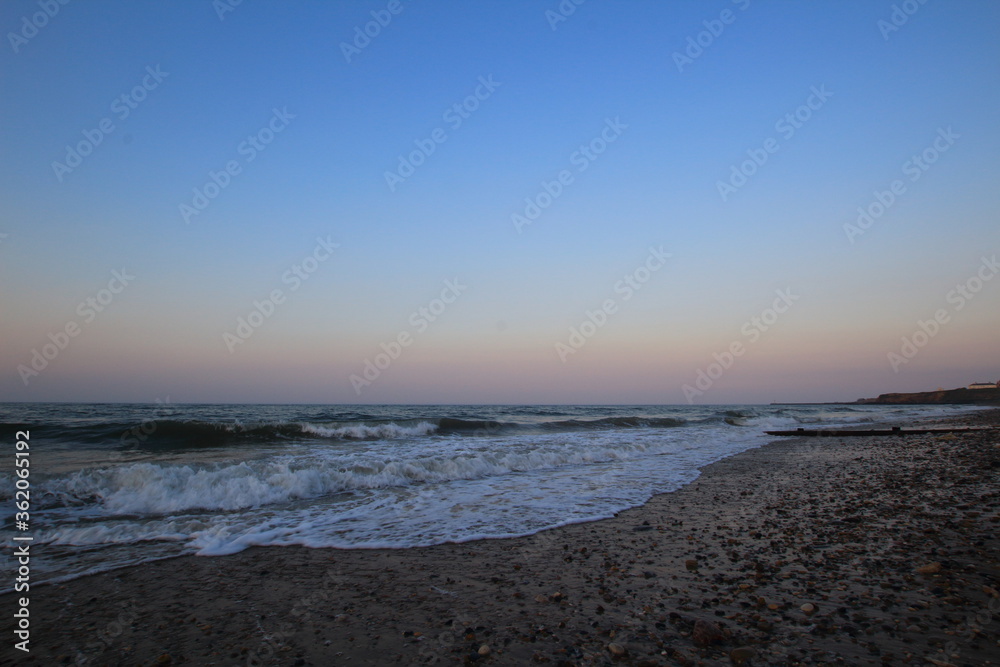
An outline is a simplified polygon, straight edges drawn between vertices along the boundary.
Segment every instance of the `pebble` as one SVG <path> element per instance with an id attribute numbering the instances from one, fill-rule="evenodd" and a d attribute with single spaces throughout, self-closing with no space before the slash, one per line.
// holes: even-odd
<path id="1" fill-rule="evenodd" d="M 626 653 L 626 649 L 619 644 L 615 643 L 610 643 L 607 647 L 608 651 L 615 657 L 623 657 Z"/>
<path id="2" fill-rule="evenodd" d="M 707 646 L 722 641 L 724 637 L 722 630 L 716 623 L 702 619 L 698 619 L 695 623 L 692 633 L 692 637 L 695 643 L 703 646 Z"/>

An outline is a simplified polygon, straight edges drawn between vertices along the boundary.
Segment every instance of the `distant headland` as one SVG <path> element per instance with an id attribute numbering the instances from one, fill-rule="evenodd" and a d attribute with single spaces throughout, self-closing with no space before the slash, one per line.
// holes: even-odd
<path id="1" fill-rule="evenodd" d="M 943 404 L 1000 405 L 1000 383 L 991 383 L 977 382 L 966 387 L 946 390 L 940 389 L 934 391 L 911 393 L 888 393 L 882 394 L 875 398 L 865 398 L 859 399 L 854 403 L 861 404 Z"/>
<path id="2" fill-rule="evenodd" d="M 942 388 L 933 391 L 909 393 L 886 393 L 873 398 L 861 398 L 851 402 L 816 402 L 812 403 L 792 402 L 772 402 L 771 405 L 846 405 L 869 404 L 937 404 L 1000 406 L 1000 382 L 975 382 L 966 387 L 946 390 Z"/>

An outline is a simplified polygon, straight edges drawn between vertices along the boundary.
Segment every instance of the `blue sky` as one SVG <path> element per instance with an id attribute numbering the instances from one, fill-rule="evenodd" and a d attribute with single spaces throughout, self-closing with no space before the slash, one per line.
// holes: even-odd
<path id="1" fill-rule="evenodd" d="M 220 3 L 36 2 L 2 4 L 0 184 L 0 400 L 131 400 L 297 402 L 707 403 L 844 400 L 895 390 L 920 390 L 999 378 L 1000 280 L 986 279 L 960 310 L 949 292 L 973 279 L 1000 247 L 996 109 L 1000 107 L 1000 7 L 991 2 L 585 2 L 555 24 L 559 2 L 243 2 L 220 15 Z M 778 289 L 789 289 L 799 298 L 751 343 L 742 326 L 772 307 Z M 614 287 L 646 262 L 652 246 L 672 255 L 629 299 Z M 530 225 L 511 222 L 565 170 L 573 178 Z M 122 270 L 134 277 L 89 321 L 79 308 Z M 609 298 L 616 310 L 568 356 L 558 349 Z M 898 180 L 903 192 L 859 235 L 844 230 Z M 457 278 L 466 288 L 423 328 L 411 319 Z M 903 363 L 891 357 L 941 308 L 948 319 Z M 428 141 L 435 148 L 411 174 L 390 188 L 385 174 Z M 236 329 L 276 289 L 285 297 L 245 340 Z M 723 199 L 718 183 L 762 150 L 767 160 Z M 183 215 L 214 174 L 227 183 L 198 214 Z M 412 341 L 365 376 L 364 370 L 401 333 Z M 914 179 L 906 163 L 926 151 L 937 159 Z M 709 368 L 735 342 L 746 348 L 727 368 Z M 297 283 L 286 273 L 312 255 L 315 271 Z M 69 171 L 58 166 L 80 142 L 89 154 Z M 719 375 L 695 394 L 683 390 L 709 369 Z M 366 26 L 374 36 L 346 58 L 344 50 Z M 60 347 L 58 333 L 74 322 L 80 330 Z M 339 245 L 315 260 L 318 237 Z M 779 121 L 798 112 L 794 133 Z M 263 143 L 251 162 L 248 137 Z M 604 150 L 581 159 L 582 145 Z M 455 105 L 468 105 L 458 125 Z M 220 178 L 229 162 L 239 171 Z"/>

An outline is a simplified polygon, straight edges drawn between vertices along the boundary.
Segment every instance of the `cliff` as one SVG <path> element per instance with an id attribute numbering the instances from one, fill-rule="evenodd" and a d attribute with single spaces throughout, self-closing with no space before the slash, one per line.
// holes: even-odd
<path id="1" fill-rule="evenodd" d="M 855 403 L 864 404 L 963 404 L 1000 405 L 1000 389 L 975 389 L 959 388 L 956 389 L 914 393 L 888 393 L 880 395 L 876 398 L 865 398 L 859 399 Z"/>

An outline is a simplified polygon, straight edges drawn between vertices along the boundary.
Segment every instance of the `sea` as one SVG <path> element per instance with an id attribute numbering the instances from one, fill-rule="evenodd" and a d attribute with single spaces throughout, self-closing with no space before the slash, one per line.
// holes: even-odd
<path id="1" fill-rule="evenodd" d="M 605 518 L 693 482 L 703 466 L 774 440 L 763 431 L 801 426 L 836 427 L 902 423 L 961 414 L 971 409 L 951 406 L 804 405 L 659 406 L 285 405 L 176 405 L 165 402 L 153 404 L 0 403 L 0 565 L 13 569 L 15 537 L 30 536 L 32 583 L 62 580 L 182 554 L 223 557 L 255 545 L 350 548 L 400 548 L 526 535 L 563 525 Z M 15 442 L 28 434 L 29 507 L 26 525 L 17 525 L 15 458 Z"/>

